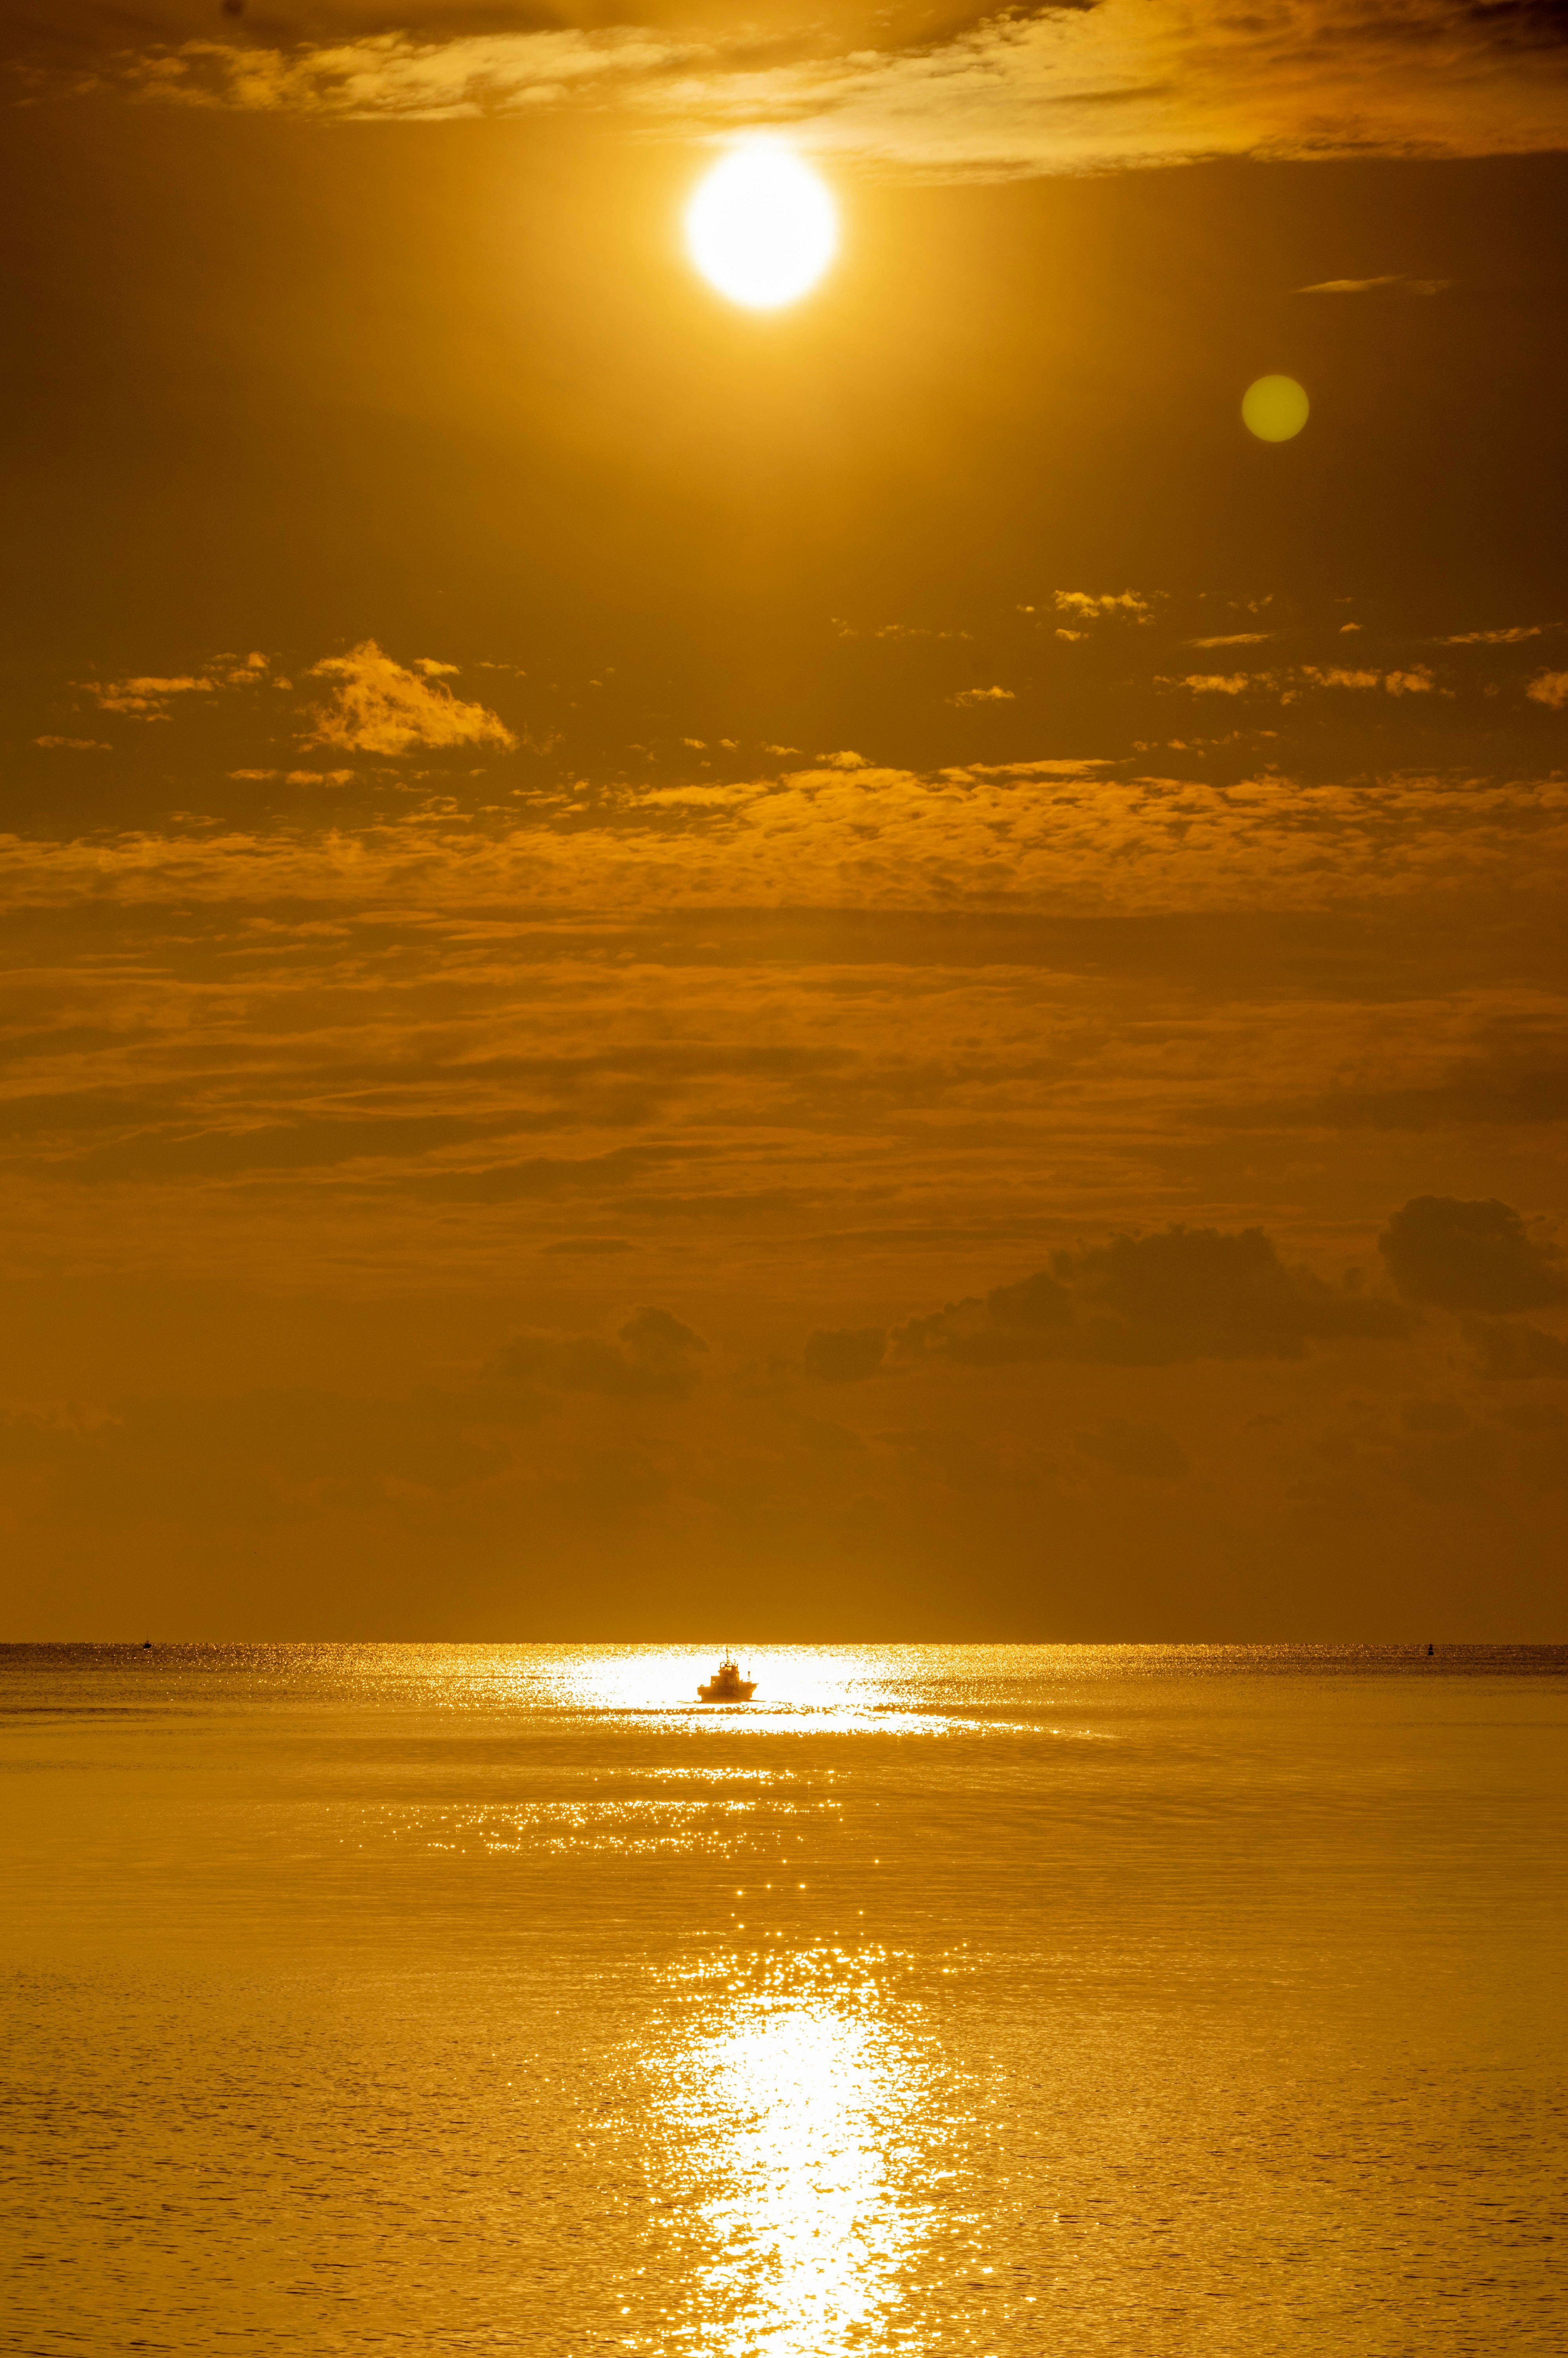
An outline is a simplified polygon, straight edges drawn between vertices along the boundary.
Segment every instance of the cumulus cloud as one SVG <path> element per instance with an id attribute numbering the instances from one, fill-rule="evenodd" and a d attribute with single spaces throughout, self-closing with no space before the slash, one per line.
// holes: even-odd
<path id="1" fill-rule="evenodd" d="M 1190 1470 L 1190 1460 L 1179 1443 L 1161 1426 L 1109 1419 L 1095 1429 L 1077 1433 L 1074 1445 L 1082 1454 L 1118 1472 L 1139 1479 L 1169 1482 L 1183 1479 Z"/>
<path id="2" fill-rule="evenodd" d="M 1378 1242 L 1394 1285 L 1406 1299 L 1454 1311 L 1497 1314 L 1541 1307 L 1568 1300 L 1568 1288 L 1554 1249 L 1530 1237 L 1519 1213 L 1498 1199 L 1472 1200 L 1423 1196 L 1409 1200 L 1390 1219 Z"/>
<path id="3" fill-rule="evenodd" d="M 310 676 L 334 683 L 330 704 L 313 709 L 313 730 L 305 741 L 395 758 L 415 746 L 438 749 L 463 746 L 492 746 L 503 751 L 515 750 L 518 740 L 496 715 L 480 704 L 461 701 L 433 675 L 454 667 L 423 660 L 406 667 L 386 654 L 374 641 L 365 641 L 341 656 L 326 657 L 314 665 Z"/>
<path id="4" fill-rule="evenodd" d="M 1014 691 L 1000 686 L 976 687 L 959 691 L 948 699 L 957 707 L 971 707 L 995 702 L 1014 700 Z"/>
<path id="5" fill-rule="evenodd" d="M 1553 710 L 1563 710 L 1568 704 L 1568 671 L 1547 671 L 1537 676 L 1527 687 L 1526 693 L 1530 698 Z"/>
<path id="6" fill-rule="evenodd" d="M 1272 1241 L 1260 1228 L 1233 1232 L 1178 1227 L 1146 1236 L 1117 1238 L 1104 1246 L 1055 1254 L 1048 1269 L 982 1297 L 969 1297 L 894 1331 L 893 1354 L 903 1360 L 941 1357 L 977 1367 L 1046 1359 L 1161 1366 L 1199 1359 L 1298 1358 L 1309 1341 L 1342 1338 L 1386 1339 L 1405 1332 L 1406 1320 L 1397 1303 L 1332 1286 L 1311 1271 L 1281 1263 Z"/>
<path id="7" fill-rule="evenodd" d="M 700 1377 L 699 1358 L 708 1348 L 703 1338 L 665 1309 L 648 1307 L 638 1311 L 611 1339 L 591 1335 L 535 1332 L 515 1335 L 492 1363 L 491 1373 L 499 1379 L 555 1391 L 596 1394 L 611 1398 L 682 1400 L 693 1391 Z"/>
<path id="8" fill-rule="evenodd" d="M 1478 1348 L 1481 1375 L 1492 1380 L 1512 1381 L 1542 1379 L 1568 1379 L 1568 1341 L 1524 1323 L 1506 1324 L 1477 1320 L 1467 1330 Z"/>
<path id="9" fill-rule="evenodd" d="M 1145 624 L 1152 619 L 1152 601 L 1130 590 L 1116 593 L 1092 593 L 1072 590 L 1058 590 L 1054 593 L 1054 604 L 1057 611 L 1069 613 L 1085 623 L 1111 619 L 1130 619 Z"/>

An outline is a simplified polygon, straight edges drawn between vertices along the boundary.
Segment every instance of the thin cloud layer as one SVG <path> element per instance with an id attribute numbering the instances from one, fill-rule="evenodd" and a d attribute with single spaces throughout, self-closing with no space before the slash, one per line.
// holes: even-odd
<path id="1" fill-rule="evenodd" d="M 961 766 L 925 775 L 837 754 L 831 765 L 751 782 L 608 794 L 597 808 L 495 829 L 435 810 L 355 829 L 155 833 L 62 841 L 0 836 L 0 882 L 14 903 L 190 897 L 238 903 L 298 894 L 333 903 L 375 892 L 439 905 L 494 896 L 583 908 L 752 905 L 897 908 L 1108 909 L 1319 907 L 1326 901 L 1395 899 L 1522 878 L 1544 891 L 1568 860 L 1568 780 L 1397 776 L 1317 784 L 1266 771 L 1225 784 L 1067 764 L 1056 760 Z M 443 689 L 413 682 L 444 725 Z"/>

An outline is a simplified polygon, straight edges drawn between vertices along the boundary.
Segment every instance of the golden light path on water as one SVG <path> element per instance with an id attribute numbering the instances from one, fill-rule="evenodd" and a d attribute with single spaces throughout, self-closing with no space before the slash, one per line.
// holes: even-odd
<path id="1" fill-rule="evenodd" d="M 27 1782 L 0 1834 L 0 1971 L 16 2020 L 6 2116 L 23 2258 L 7 2322 L 27 2350 L 535 2353 L 541 2358 L 1306 2358 L 1422 2350 L 1556 2358 L 1563 2173 L 1562 1759 L 1568 1659 L 1431 1663 L 1422 1650 L 736 1647 L 755 1700 L 703 1704 L 723 1637 L 697 1645 L 18 1650 L 0 1665 L 0 1731 Z"/>
<path id="2" fill-rule="evenodd" d="M 651 2140 L 667 2194 L 705 2233 L 680 2319 L 665 2328 L 665 2346 L 783 2358 L 821 2358 L 854 2348 L 894 2306 L 921 2235 L 923 2220 L 898 2187 L 919 2084 L 905 2046 L 873 2009 L 860 2017 L 826 1999 L 815 2004 L 782 1996 L 772 2003 L 741 2000 L 708 2034 L 653 2062 L 654 2121 Z"/>

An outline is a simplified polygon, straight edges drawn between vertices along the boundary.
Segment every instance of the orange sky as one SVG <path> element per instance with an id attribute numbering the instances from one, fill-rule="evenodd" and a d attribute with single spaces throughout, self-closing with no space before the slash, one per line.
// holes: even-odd
<path id="1" fill-rule="evenodd" d="M 4 1401 L 0 1434 L 6 1636 L 1557 1638 L 1568 1461 L 1568 1258 L 1560 1249 L 1568 1067 L 1562 890 L 1568 836 L 1568 590 L 1563 584 L 1567 40 L 1559 6 L 1286 5 L 1238 16 L 1119 0 L 1057 14 L 395 7 L 124 5 L 14 15 L 2 38 L 6 488 Z M 817 292 L 773 315 L 733 308 L 692 273 L 679 213 L 718 141 L 758 124 L 786 129 L 839 200 L 843 251 Z M 1240 395 L 1281 370 L 1312 396 L 1298 440 L 1253 442 Z"/>

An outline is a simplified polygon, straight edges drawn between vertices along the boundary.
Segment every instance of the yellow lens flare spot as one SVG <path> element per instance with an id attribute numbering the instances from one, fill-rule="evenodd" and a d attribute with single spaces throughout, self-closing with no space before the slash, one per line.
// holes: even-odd
<path id="1" fill-rule="evenodd" d="M 816 284 L 833 259 L 838 246 L 838 213 L 830 192 L 816 173 L 782 142 L 758 138 L 736 147 L 703 178 L 684 216 L 688 250 L 696 267 L 713 287 L 733 302 L 759 311 L 777 308 L 797 300 Z"/>
<path id="2" fill-rule="evenodd" d="M 1304 389 L 1294 379 L 1279 373 L 1259 378 L 1249 386 L 1241 404 L 1242 421 L 1256 438 L 1271 443 L 1293 438 L 1306 424 L 1311 406 Z"/>

